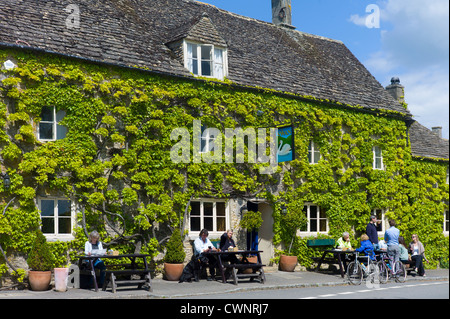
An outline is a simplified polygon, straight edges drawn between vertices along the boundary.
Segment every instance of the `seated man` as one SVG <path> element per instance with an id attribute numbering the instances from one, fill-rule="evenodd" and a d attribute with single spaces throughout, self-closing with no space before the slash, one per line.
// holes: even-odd
<path id="1" fill-rule="evenodd" d="M 342 236 L 342 237 L 339 238 L 336 243 L 337 244 L 337 248 L 344 250 L 352 250 L 349 234 L 348 232 L 344 232 Z"/>
<path id="2" fill-rule="evenodd" d="M 195 257 L 198 257 L 202 265 L 209 264 L 209 267 L 211 278 L 208 278 L 208 281 L 215 280 L 216 257 L 209 255 L 204 255 L 205 252 L 216 251 L 216 249 L 208 238 L 207 238 L 209 234 L 207 229 L 202 229 L 198 237 L 194 242 Z"/>

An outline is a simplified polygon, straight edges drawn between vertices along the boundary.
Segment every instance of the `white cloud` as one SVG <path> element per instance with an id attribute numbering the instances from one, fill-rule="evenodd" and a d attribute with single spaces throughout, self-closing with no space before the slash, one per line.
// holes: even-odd
<path id="1" fill-rule="evenodd" d="M 449 134 L 449 83 L 448 72 L 446 73 L 437 68 L 430 68 L 419 72 L 410 72 L 399 75 L 401 82 L 405 87 L 405 97 L 408 104 L 408 108 L 413 114 L 415 119 L 423 125 L 429 128 L 436 126 L 443 126 L 443 137 L 448 138 Z"/>
<path id="2" fill-rule="evenodd" d="M 379 4 L 381 11 L 381 50 L 373 53 L 365 63 L 369 70 L 386 86 L 392 76 L 398 76 L 405 87 L 405 98 L 411 112 L 420 123 L 427 127 L 438 126 L 443 126 L 443 137 L 449 138 L 449 126 L 448 122 L 449 104 L 449 0 L 387 0 Z"/>
<path id="3" fill-rule="evenodd" d="M 357 14 L 353 14 L 355 15 L 351 15 L 348 21 L 349 21 L 355 24 L 355 25 L 362 26 L 366 27 L 366 16 L 362 17 Z"/>

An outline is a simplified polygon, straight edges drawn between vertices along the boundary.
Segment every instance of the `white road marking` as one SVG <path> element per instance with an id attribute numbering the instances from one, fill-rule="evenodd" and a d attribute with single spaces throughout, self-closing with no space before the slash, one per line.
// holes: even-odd
<path id="1" fill-rule="evenodd" d="M 320 295 L 313 297 L 309 297 L 299 298 L 302 299 L 316 299 L 321 298 L 334 297 L 338 295 L 348 295 L 357 293 L 361 293 L 375 291 L 389 290 L 390 289 L 408 288 L 421 286 L 434 285 L 448 284 L 448 281 L 444 281 L 442 282 L 438 282 L 422 283 L 405 285 L 388 287 L 382 288 L 370 289 L 354 291 L 350 291 L 342 292 L 334 294 L 328 294 Z"/>

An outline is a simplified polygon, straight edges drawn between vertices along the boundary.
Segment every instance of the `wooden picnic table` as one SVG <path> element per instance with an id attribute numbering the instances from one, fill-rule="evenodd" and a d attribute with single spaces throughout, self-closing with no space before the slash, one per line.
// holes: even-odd
<path id="1" fill-rule="evenodd" d="M 318 264 L 315 270 L 317 273 L 322 263 L 333 264 L 338 264 L 340 269 L 340 272 L 343 279 L 345 277 L 346 265 L 346 256 L 355 254 L 355 250 L 330 249 L 323 251 L 322 257 L 318 260 Z"/>
<path id="2" fill-rule="evenodd" d="M 127 258 L 132 262 L 128 264 L 108 264 L 105 262 L 106 269 L 105 271 L 106 275 L 102 290 L 105 291 L 109 285 L 111 288 L 113 293 L 116 293 L 117 284 L 138 284 L 138 288 L 144 287 L 150 291 L 152 291 L 151 280 L 151 271 L 149 268 L 146 258 L 152 255 L 146 254 L 133 254 L 111 255 L 104 254 L 103 255 L 79 256 L 79 264 L 80 270 L 82 261 L 87 261 L 91 275 L 93 276 L 95 291 L 98 292 L 98 286 L 94 266 L 95 260 L 100 259 L 105 261 L 109 259 L 123 259 Z M 139 265 L 136 260 L 142 260 L 143 267 Z M 134 279 L 131 277 L 136 275 L 141 279 Z M 129 278 L 126 279 L 120 279 L 119 277 L 125 276 Z"/>
<path id="3" fill-rule="evenodd" d="M 238 285 L 238 278 L 250 278 L 251 282 L 255 277 L 263 284 L 265 283 L 264 264 L 262 265 L 260 253 L 263 251 L 249 250 L 239 250 L 235 251 L 213 251 L 202 254 L 214 256 L 218 260 L 219 270 L 222 277 L 223 283 L 226 283 L 226 270 L 230 270 L 232 275 L 234 285 Z M 237 255 L 242 255 L 242 259 L 240 263 L 224 263 L 223 258 L 224 256 Z M 256 263 L 251 262 L 247 259 L 251 255 L 256 255 L 257 259 Z M 243 273 L 247 269 L 251 269 L 252 273 Z"/>

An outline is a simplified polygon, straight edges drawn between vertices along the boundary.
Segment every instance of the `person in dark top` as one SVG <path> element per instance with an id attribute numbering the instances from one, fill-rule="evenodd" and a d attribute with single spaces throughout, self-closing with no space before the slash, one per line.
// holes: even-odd
<path id="1" fill-rule="evenodd" d="M 220 243 L 220 247 L 221 251 L 226 251 L 232 248 L 236 247 L 236 245 L 232 237 L 233 235 L 233 231 L 231 230 L 227 230 L 227 232 L 222 235 L 221 238 Z M 223 259 L 230 262 L 231 263 L 235 263 L 239 262 L 235 254 L 230 254 L 225 256 L 224 255 Z"/>
<path id="2" fill-rule="evenodd" d="M 379 248 L 378 242 L 377 223 L 377 218 L 375 215 L 371 215 L 370 220 L 366 228 L 366 233 L 369 238 L 369 240 L 372 244 L 375 250 L 378 250 Z"/>

